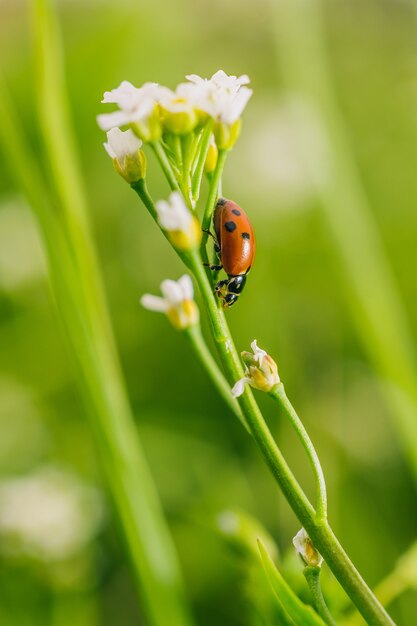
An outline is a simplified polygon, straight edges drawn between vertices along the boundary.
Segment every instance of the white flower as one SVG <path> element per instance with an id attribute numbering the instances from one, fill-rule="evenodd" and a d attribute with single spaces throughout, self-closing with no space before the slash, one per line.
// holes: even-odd
<path id="1" fill-rule="evenodd" d="M 197 100 L 197 94 L 194 86 L 189 83 L 182 83 L 177 86 L 175 92 L 165 87 L 161 93 L 159 101 L 163 108 L 173 113 L 192 113 Z"/>
<path id="2" fill-rule="evenodd" d="M 211 79 L 204 79 L 196 75 L 188 75 L 186 78 L 198 88 L 195 91 L 195 95 L 197 106 L 210 115 L 215 121 L 231 125 L 235 123 L 240 118 L 249 99 L 252 94 L 252 90 L 244 86 L 249 83 L 249 78 L 245 74 L 239 77 L 233 76 L 228 76 L 224 71 L 220 70 L 213 75 Z"/>
<path id="3" fill-rule="evenodd" d="M 186 232 L 190 227 L 193 217 L 193 216 L 187 207 L 180 193 L 174 190 L 167 201 L 161 200 L 156 203 L 156 208 L 158 215 L 158 220 L 161 227 L 166 230 L 171 231 L 182 231 Z"/>
<path id="4" fill-rule="evenodd" d="M 107 132 L 107 142 L 103 144 L 106 151 L 112 159 L 117 158 L 119 162 L 124 160 L 127 155 L 132 155 L 141 149 L 142 143 L 130 129 L 123 131 L 116 127 Z"/>
<path id="5" fill-rule="evenodd" d="M 319 567 L 322 565 L 323 559 L 320 554 L 314 546 L 309 536 L 303 527 L 300 530 L 293 539 L 293 544 L 297 552 L 302 559 L 306 565 L 310 565 Z"/>
<path id="6" fill-rule="evenodd" d="M 28 475 L 7 479 L 0 483 L 0 551 L 9 556 L 26 555 L 48 562 L 53 562 L 73 557 L 85 548 L 100 528 L 103 514 L 102 503 L 96 490 L 81 483 L 74 475 L 49 467 L 44 467 Z"/>
<path id="7" fill-rule="evenodd" d="M 253 354 L 245 351 L 241 353 L 242 358 L 245 364 L 245 376 L 236 382 L 232 390 L 232 395 L 236 398 L 243 394 L 246 383 L 261 391 L 269 392 L 281 382 L 278 373 L 277 366 L 274 360 L 262 349 L 257 346 L 257 342 L 255 339 L 251 344 Z"/>
<path id="8" fill-rule="evenodd" d="M 127 81 L 123 81 L 120 86 L 109 92 L 105 92 L 102 103 L 114 103 L 119 106 L 119 110 L 106 114 L 101 114 L 96 118 L 101 129 L 106 131 L 112 128 L 134 123 L 146 123 L 153 112 L 159 100 L 162 88 L 156 83 L 145 83 L 142 87 L 137 88 Z"/>
<path id="9" fill-rule="evenodd" d="M 165 88 L 161 91 L 160 98 L 160 105 L 163 109 L 162 113 L 164 126 L 170 132 L 177 134 L 186 134 L 191 132 L 195 127 L 198 121 L 196 109 L 197 101 L 195 91 L 195 86 L 190 83 L 183 83 L 178 85 L 175 91 Z"/>
<path id="10" fill-rule="evenodd" d="M 141 303 L 143 307 L 149 310 L 157 312 L 165 313 L 170 321 L 177 329 L 182 330 L 198 323 L 199 318 L 198 309 L 193 298 L 193 288 L 192 281 L 189 275 L 185 274 L 178 281 L 170 280 L 164 280 L 160 285 L 163 298 L 146 293 L 141 299 Z"/>
<path id="11" fill-rule="evenodd" d="M 239 77 L 232 75 L 227 75 L 223 70 L 219 70 L 209 79 L 204 79 L 199 76 L 194 74 L 185 76 L 189 81 L 197 85 L 206 85 L 208 84 L 214 87 L 218 90 L 226 90 L 231 93 L 235 93 L 244 85 L 249 84 L 250 80 L 247 75 L 242 75 Z"/>
<path id="12" fill-rule="evenodd" d="M 141 149 L 142 141 L 136 137 L 132 130 L 122 131 L 116 127 L 107 132 L 107 143 L 103 144 L 106 151 L 113 160 L 116 171 L 130 184 L 136 183 L 145 177 L 146 173 L 146 158 L 144 153 Z"/>

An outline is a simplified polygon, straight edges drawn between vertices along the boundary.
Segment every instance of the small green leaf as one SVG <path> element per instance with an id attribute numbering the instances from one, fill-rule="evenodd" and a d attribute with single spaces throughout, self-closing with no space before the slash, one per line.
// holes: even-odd
<path id="1" fill-rule="evenodd" d="M 323 621 L 315 612 L 312 608 L 304 604 L 293 591 L 284 579 L 272 560 L 261 541 L 258 538 L 258 545 L 264 570 L 273 591 L 282 607 L 297 626 L 326 626 Z"/>

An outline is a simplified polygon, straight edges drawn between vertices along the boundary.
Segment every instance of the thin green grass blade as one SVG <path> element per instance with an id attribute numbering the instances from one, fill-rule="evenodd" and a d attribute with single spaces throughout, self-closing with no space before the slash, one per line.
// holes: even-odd
<path id="1" fill-rule="evenodd" d="M 297 626 L 325 626 L 324 622 L 315 612 L 312 608 L 302 603 L 284 579 L 267 552 L 262 542 L 258 538 L 258 545 L 264 570 L 267 578 L 273 591 L 282 607 Z"/>

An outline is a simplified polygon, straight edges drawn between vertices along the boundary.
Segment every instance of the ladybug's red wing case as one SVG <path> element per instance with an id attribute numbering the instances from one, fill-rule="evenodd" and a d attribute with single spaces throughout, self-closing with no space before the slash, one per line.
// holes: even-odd
<path id="1" fill-rule="evenodd" d="M 255 253 L 256 242 L 252 226 L 245 212 L 234 202 L 230 200 L 219 199 L 216 208 L 214 216 L 214 226 L 220 247 L 221 262 L 226 273 L 230 276 L 240 276 L 248 273 L 253 264 Z"/>

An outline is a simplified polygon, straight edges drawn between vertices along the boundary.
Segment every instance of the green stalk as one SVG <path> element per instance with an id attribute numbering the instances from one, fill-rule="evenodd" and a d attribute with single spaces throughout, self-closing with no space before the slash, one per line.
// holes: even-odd
<path id="1" fill-rule="evenodd" d="M 393 624 L 391 619 L 358 572 L 338 541 L 326 520 L 318 516 L 292 473 L 266 424 L 250 389 L 247 388 L 239 400 L 241 409 L 257 446 L 294 512 L 338 580 L 358 609 L 371 625 L 380 626 Z M 243 376 L 242 366 L 225 319 L 223 310 L 218 307 L 213 294 L 209 280 L 203 268 L 200 257 L 195 250 L 190 256 L 190 265 L 199 286 L 206 305 L 214 339 L 230 383 L 235 382 Z M 294 419 L 287 405 L 282 406 L 290 420 Z"/>
<path id="2" fill-rule="evenodd" d="M 338 541 L 327 521 L 313 507 L 287 464 L 264 419 L 250 389 L 247 387 L 238 401 L 249 430 L 267 465 L 297 517 L 326 561 L 331 570 L 360 612 L 371 626 L 392 626 L 393 622 L 358 572 Z M 193 273 L 198 284 L 206 307 L 214 340 L 230 386 L 244 375 L 242 364 L 233 342 L 224 314 L 214 296 L 211 285 L 203 266 L 199 253 L 196 249 L 180 254 L 187 257 L 186 264 Z M 282 407 L 290 421 L 294 422 L 294 415 L 285 401 Z"/>
<path id="3" fill-rule="evenodd" d="M 321 0 L 285 0 L 273 4 L 276 29 L 276 48 L 288 89 L 304 102 L 309 114 L 308 119 L 316 121 L 323 138 L 322 143 L 326 148 L 325 162 L 309 150 L 303 152 L 307 167 L 320 198 L 324 217 L 328 225 L 347 280 L 348 300 L 358 332 L 373 364 L 384 383 L 382 388 L 391 406 L 391 416 L 410 467 L 417 482 L 417 369 L 413 335 L 390 263 L 364 190 L 352 152 L 344 121 L 337 103 L 327 58 L 323 20 L 323 4 Z"/>
<path id="4" fill-rule="evenodd" d="M 384 606 L 388 606 L 400 596 L 407 591 L 411 589 L 415 589 L 417 585 L 417 542 L 414 542 L 398 560 L 393 570 L 382 580 L 375 587 L 374 592 Z M 361 616 L 356 613 L 349 616 L 343 620 L 343 626 L 364 626 L 365 623 Z"/>
<path id="5" fill-rule="evenodd" d="M 201 332 L 200 326 L 192 326 L 183 332 L 192 345 L 194 350 L 213 382 L 225 402 L 246 428 L 247 427 L 237 402 L 232 396 L 230 387 L 208 348 Z M 130 185 L 138 195 L 154 220 L 158 225 L 157 214 L 154 203 L 148 191 L 145 178 Z M 177 252 L 182 260 L 188 267 L 189 263 L 187 255 L 182 252 L 177 250 Z M 169 237 L 165 230 L 160 229 L 168 241 Z"/>
<path id="6" fill-rule="evenodd" d="M 219 150 L 218 158 L 216 166 L 210 182 L 210 186 L 202 221 L 202 226 L 203 232 L 200 251 L 204 262 L 208 262 L 206 248 L 208 236 L 207 232 L 210 228 L 211 220 L 218 195 L 218 191 L 221 180 L 226 159 L 228 154 L 228 150 Z"/>
<path id="7" fill-rule="evenodd" d="M 190 342 L 195 352 L 224 401 L 246 429 L 248 429 L 237 401 L 232 396 L 231 389 L 206 344 L 199 325 L 194 325 L 185 330 L 184 334 Z"/>
<path id="8" fill-rule="evenodd" d="M 323 620 L 328 626 L 337 626 L 335 621 L 328 608 L 323 595 L 320 581 L 321 567 L 309 565 L 305 567 L 303 573 L 309 586 L 312 595 L 313 603 L 317 612 Z"/>
<path id="9" fill-rule="evenodd" d="M 155 141 L 150 143 L 150 145 L 161 167 L 170 187 L 172 191 L 180 191 L 179 185 L 168 158 L 160 142 Z"/>
<path id="10" fill-rule="evenodd" d="M 70 127 L 62 67 L 62 53 L 56 19 L 47 0 L 37 0 L 34 5 L 37 40 L 37 62 L 39 110 L 51 170 L 59 199 L 61 217 L 55 229 L 51 228 L 52 207 L 48 206 L 48 191 L 40 189 L 38 172 L 33 168 L 33 183 L 38 191 L 27 195 L 39 215 L 43 236 L 47 245 L 52 284 L 56 301 L 77 365 L 102 463 L 124 536 L 137 585 L 149 623 L 155 626 L 163 626 L 170 618 L 185 626 L 190 623 L 174 548 L 158 497 L 138 440 L 122 377 L 100 278 L 96 257 L 89 230 L 85 199 Z M 25 189 L 29 186 L 22 171 L 28 165 L 28 152 L 13 120 L 7 136 L 2 137 L 8 146 L 14 145 L 15 171 Z M 2 98 L 3 109 L 7 107 Z"/>
<path id="11" fill-rule="evenodd" d="M 200 195 L 201 184 L 204 172 L 204 167 L 209 147 L 211 134 L 211 122 L 209 121 L 204 128 L 199 148 L 199 152 L 195 171 L 193 176 L 192 185 L 192 197 L 194 202 L 198 202 L 197 201 Z"/>
<path id="12" fill-rule="evenodd" d="M 325 520 L 327 517 L 327 497 L 325 479 L 318 456 L 309 436 L 303 424 L 287 396 L 283 385 L 281 382 L 277 387 L 272 390 L 269 395 L 278 402 L 282 410 L 290 421 L 309 459 L 315 477 L 316 487 L 316 511 L 318 520 Z"/>

